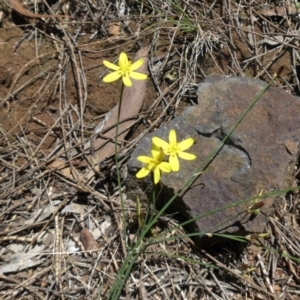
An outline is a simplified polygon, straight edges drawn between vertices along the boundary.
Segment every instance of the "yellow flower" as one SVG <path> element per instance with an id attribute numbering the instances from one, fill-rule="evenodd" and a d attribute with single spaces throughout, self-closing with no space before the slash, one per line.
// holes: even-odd
<path id="1" fill-rule="evenodd" d="M 136 68 L 137 69 L 143 64 L 144 60 L 141 58 L 132 64 L 132 62 L 128 60 L 127 54 L 122 52 L 120 55 L 119 60 L 119 65 L 116 65 L 108 61 L 104 60 L 103 62 L 106 67 L 110 69 L 114 70 L 114 72 L 112 72 L 103 78 L 103 82 L 110 83 L 115 81 L 122 77 L 123 82 L 125 86 L 131 87 L 132 85 L 132 81 L 131 83 L 130 77 L 137 80 L 143 80 L 147 79 L 147 75 L 139 72 L 135 72 Z"/>
<path id="2" fill-rule="evenodd" d="M 152 170 L 154 174 L 154 183 L 157 184 L 160 180 L 161 172 L 165 172 L 168 173 L 172 171 L 172 169 L 169 163 L 163 161 L 164 157 L 164 155 L 163 151 L 159 148 L 152 144 L 152 148 L 151 151 L 152 157 L 142 156 L 137 157 L 137 160 L 141 162 L 146 164 L 136 175 L 137 178 L 141 178 L 146 177 Z"/>
<path id="3" fill-rule="evenodd" d="M 171 129 L 169 135 L 169 144 L 165 141 L 158 137 L 153 137 L 152 140 L 153 144 L 157 147 L 161 148 L 166 155 L 169 155 L 169 162 L 173 171 L 178 171 L 179 169 L 179 162 L 178 157 L 179 157 L 186 160 L 193 160 L 197 157 L 193 154 L 187 153 L 183 151 L 186 150 L 192 146 L 194 142 L 194 138 L 190 138 L 186 139 L 179 143 L 177 143 L 177 139 L 175 129 Z"/>

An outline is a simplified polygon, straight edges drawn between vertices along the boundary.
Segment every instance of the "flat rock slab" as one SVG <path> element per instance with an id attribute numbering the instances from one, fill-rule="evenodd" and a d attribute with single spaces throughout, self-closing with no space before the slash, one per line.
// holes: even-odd
<path id="1" fill-rule="evenodd" d="M 200 215 L 207 214 L 196 221 L 190 226 L 191 230 L 203 233 L 215 232 L 224 233 L 236 233 L 263 232 L 267 221 L 268 215 L 272 214 L 274 204 L 281 196 L 264 198 L 264 205 L 256 217 L 246 212 L 253 202 L 244 203 L 207 215 L 211 211 L 257 196 L 261 190 L 265 193 L 287 188 L 292 186 L 293 171 L 299 156 L 300 124 L 300 99 L 291 95 L 284 91 L 276 88 L 269 88 L 254 106 L 239 125 L 216 156 L 210 163 L 202 175 L 197 178 L 190 187 L 175 200 L 171 207 L 171 212 L 181 212 L 188 220 Z M 187 152 L 197 154 L 197 159 L 193 161 L 186 161 L 180 160 L 180 172 L 162 175 L 158 202 L 165 203 L 182 185 L 190 175 L 199 172 L 202 164 L 217 147 L 259 92 L 267 85 L 263 82 L 246 78 L 234 77 L 228 78 L 211 76 L 198 86 L 198 105 L 185 109 L 183 113 L 164 128 L 160 128 L 143 139 L 135 150 L 128 164 L 129 170 L 133 175 L 142 166 L 135 158 L 140 155 L 150 155 L 151 141 L 152 136 L 159 136 L 167 141 L 170 129 L 175 128 L 179 141 L 192 136 L 196 142 Z M 149 179 L 137 181 L 145 191 L 149 185 Z"/>

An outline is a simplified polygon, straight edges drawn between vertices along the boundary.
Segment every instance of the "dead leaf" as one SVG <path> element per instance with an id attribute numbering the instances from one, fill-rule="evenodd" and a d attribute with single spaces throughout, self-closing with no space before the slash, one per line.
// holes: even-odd
<path id="1" fill-rule="evenodd" d="M 46 219 L 52 215 L 55 209 L 61 202 L 60 200 L 57 200 L 40 209 L 37 209 L 30 218 L 25 221 L 23 225 L 31 224 L 42 221 Z"/>
<path id="2" fill-rule="evenodd" d="M 120 35 L 121 29 L 120 22 L 113 22 L 115 23 L 110 23 L 107 27 L 106 29 L 108 34 L 108 35 L 113 36 L 115 36 Z"/>
<path id="3" fill-rule="evenodd" d="M 66 177 L 72 180 L 74 180 L 74 178 L 69 167 L 67 166 L 65 161 L 60 158 L 58 158 L 56 159 L 48 165 L 49 169 L 56 171 L 57 171 Z"/>
<path id="4" fill-rule="evenodd" d="M 284 39 L 285 38 L 281 35 L 279 36 L 267 38 L 265 38 L 259 41 L 258 44 L 266 44 L 270 46 L 275 46 L 283 43 Z"/>
<path id="5" fill-rule="evenodd" d="M 25 258 L 27 259 L 23 259 L 15 261 L 11 263 L 0 266 L 0 273 L 2 274 L 9 273 L 13 273 L 26 269 L 31 268 L 37 265 L 40 265 L 46 258 L 41 259 L 29 258 Z"/>
<path id="6" fill-rule="evenodd" d="M 63 214 L 71 213 L 83 215 L 85 211 L 85 206 L 80 204 L 74 203 L 72 203 L 63 208 L 62 213 Z"/>
<path id="7" fill-rule="evenodd" d="M 5 255 L 5 261 L 9 261 L 8 263 L 0 265 L 0 274 L 13 273 L 33 267 L 42 263 L 47 258 L 41 258 L 40 255 L 44 251 L 45 247 L 44 245 L 36 245 L 30 249 L 25 254 L 24 249 L 24 245 L 19 244 L 17 243 L 13 243 L 7 247 L 10 251 Z"/>
<path id="8" fill-rule="evenodd" d="M 272 9 L 261 9 L 257 11 L 257 14 L 261 15 L 265 17 L 283 16 L 281 17 L 283 17 L 287 15 L 294 15 L 298 14 L 298 10 L 294 5 L 290 5 L 286 7 L 279 7 Z"/>
<path id="9" fill-rule="evenodd" d="M 84 246 L 87 251 L 95 250 L 99 249 L 99 245 L 98 244 L 95 240 L 93 236 L 88 229 L 84 228 L 80 233 L 80 240 L 81 242 Z"/>

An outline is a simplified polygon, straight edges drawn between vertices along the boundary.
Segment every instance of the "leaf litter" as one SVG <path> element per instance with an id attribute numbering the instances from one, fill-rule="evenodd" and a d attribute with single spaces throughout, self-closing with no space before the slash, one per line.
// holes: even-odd
<path id="1" fill-rule="evenodd" d="M 116 106 L 118 102 L 120 85 L 106 86 L 101 83 L 106 70 L 102 63 L 103 59 L 115 59 L 122 50 L 128 52 L 132 56 L 147 47 L 151 80 L 136 89 L 133 95 L 128 94 L 128 107 L 123 106 L 124 118 L 119 154 L 123 180 L 127 179 L 125 163 L 135 145 L 143 135 L 165 124 L 185 107 L 197 103 L 196 86 L 209 74 L 248 76 L 268 81 L 282 64 L 286 68 L 276 84 L 294 94 L 299 92 L 298 18 L 294 6 L 282 1 L 268 1 L 262 5 L 245 1 L 233 2 L 162 1 L 142 1 L 83 2 L 77 7 L 65 3 L 53 12 L 71 16 L 67 19 L 33 20 L 13 13 L 10 17 L 3 6 L 4 17 L 1 24 L 0 43 L 2 73 L 0 79 L 1 110 L 0 171 L 1 218 L 0 229 L 0 299 L 74 299 L 105 299 L 124 258 L 124 244 L 129 243 L 137 228 L 135 199 L 125 198 L 126 213 L 131 226 L 128 240 L 124 240 L 120 202 L 113 159 L 113 144 Z M 285 199 L 284 206 L 279 208 L 266 229 L 271 237 L 254 239 L 244 246 L 231 242 L 205 250 L 197 248 L 189 238 L 181 236 L 186 232 L 178 226 L 177 216 L 165 216 L 153 228 L 154 235 L 176 227 L 167 234 L 174 239 L 149 246 L 137 259 L 123 292 L 122 298 L 159 299 L 296 299 L 299 288 L 299 233 L 299 194 L 290 194 Z M 48 8 L 38 5 L 40 14 L 49 13 Z M 146 210 L 146 203 L 142 203 L 142 210 Z M 28 28 L 22 30 L 24 22 Z"/>

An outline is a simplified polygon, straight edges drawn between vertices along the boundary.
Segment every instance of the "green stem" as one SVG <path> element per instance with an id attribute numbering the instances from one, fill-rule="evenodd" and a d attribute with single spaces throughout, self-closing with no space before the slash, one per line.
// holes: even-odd
<path id="1" fill-rule="evenodd" d="M 118 273 L 118 276 L 114 282 L 109 295 L 107 299 L 118 300 L 120 295 L 129 275 L 134 264 L 139 254 L 147 248 L 148 244 L 146 244 L 140 247 L 144 238 L 149 231 L 161 216 L 176 198 L 179 194 L 179 192 L 184 192 L 189 186 L 203 171 L 214 158 L 222 148 L 227 140 L 249 111 L 256 103 L 265 92 L 270 86 L 274 79 L 270 83 L 265 86 L 250 104 L 241 116 L 236 122 L 226 136 L 222 141 L 220 146 L 216 148 L 202 164 L 199 168 L 197 173 L 188 178 L 179 190 L 165 205 L 155 216 L 154 218 L 151 218 L 142 231 L 137 241 L 130 249 Z M 258 197 L 256 195 L 255 199 Z"/>
<path id="2" fill-rule="evenodd" d="M 122 189 L 120 171 L 119 167 L 118 154 L 118 143 L 119 127 L 121 111 L 122 101 L 124 89 L 124 84 L 122 83 L 120 98 L 118 110 L 117 119 L 116 131 L 115 142 L 115 161 L 117 176 L 118 185 L 122 211 L 123 219 L 122 217 L 123 223 L 123 227 L 125 235 L 126 233 L 126 224 L 125 211 L 123 194 Z"/>

